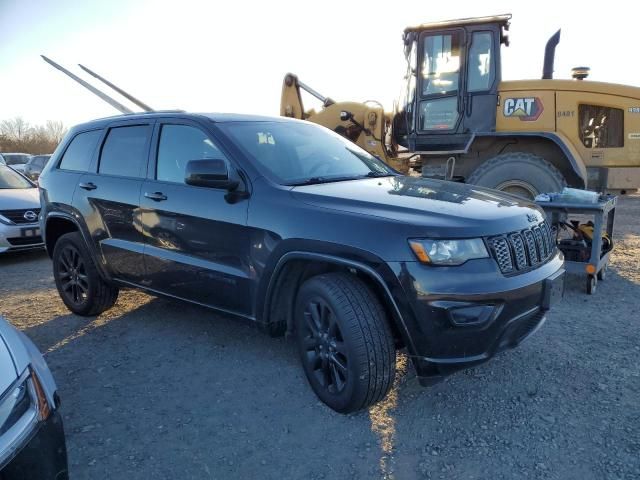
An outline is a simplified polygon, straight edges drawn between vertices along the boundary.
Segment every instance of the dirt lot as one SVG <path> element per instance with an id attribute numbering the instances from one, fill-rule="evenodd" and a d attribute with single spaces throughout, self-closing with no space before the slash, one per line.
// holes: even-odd
<path id="1" fill-rule="evenodd" d="M 387 400 L 369 411 L 349 416 L 338 415 L 319 403 L 306 382 L 291 340 L 268 338 L 250 326 L 197 307 L 129 291 L 123 292 L 115 309 L 95 319 L 85 319 L 67 313 L 54 288 L 49 258 L 42 252 L 0 258 L 0 313 L 29 335 L 46 355 L 59 387 L 67 436 L 71 476 L 75 479 L 325 478 L 570 479 L 640 479 L 640 196 L 623 197 L 617 214 L 618 244 L 608 278 L 593 298 L 584 293 L 583 278 L 568 281 L 564 302 L 550 314 L 547 324 L 528 342 L 482 366 L 456 375 L 431 389 L 420 388 L 405 357 L 400 357 L 397 383 Z"/>

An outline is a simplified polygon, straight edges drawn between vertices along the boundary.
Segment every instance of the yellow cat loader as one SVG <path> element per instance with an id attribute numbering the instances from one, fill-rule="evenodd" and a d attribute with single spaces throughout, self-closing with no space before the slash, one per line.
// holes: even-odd
<path id="1" fill-rule="evenodd" d="M 640 125 L 640 88 L 585 80 L 590 72 L 586 66 L 572 69 L 573 80 L 553 80 L 555 50 L 560 38 L 560 30 L 546 44 L 542 80 L 501 81 L 501 45 L 509 45 L 508 32 L 511 14 L 425 24 L 405 29 L 403 39 L 407 67 L 403 92 L 393 113 L 385 113 L 381 105 L 373 102 L 336 102 L 319 94 L 290 73 L 286 75 L 282 86 L 281 115 L 319 123 L 343 135 L 396 168 L 406 171 L 410 162 L 423 176 L 451 179 L 493 188 L 530 198 L 541 192 L 559 191 L 564 187 L 628 190 L 640 187 Z M 303 109 L 301 89 L 321 100 L 323 107 L 319 112 Z"/>

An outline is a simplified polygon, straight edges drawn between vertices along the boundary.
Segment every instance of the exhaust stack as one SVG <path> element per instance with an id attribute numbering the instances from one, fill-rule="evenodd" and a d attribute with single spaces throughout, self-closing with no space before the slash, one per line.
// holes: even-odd
<path id="1" fill-rule="evenodd" d="M 543 74 L 542 79 L 553 79 L 554 66 L 555 56 L 555 51 L 560 39 L 561 30 L 558 30 L 555 34 L 551 36 L 546 45 L 545 50 L 543 69 Z"/>

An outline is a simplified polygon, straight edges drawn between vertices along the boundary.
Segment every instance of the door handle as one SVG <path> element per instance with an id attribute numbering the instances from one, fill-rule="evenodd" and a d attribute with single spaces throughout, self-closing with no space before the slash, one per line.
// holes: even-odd
<path id="1" fill-rule="evenodd" d="M 90 191 L 90 190 L 94 190 L 98 187 L 92 182 L 83 182 L 78 184 L 78 186 L 83 189 Z"/>
<path id="2" fill-rule="evenodd" d="M 145 192 L 144 195 L 145 197 L 155 201 L 162 201 L 167 200 L 167 196 L 165 195 L 161 192 L 155 192 L 151 193 L 149 192 Z"/>

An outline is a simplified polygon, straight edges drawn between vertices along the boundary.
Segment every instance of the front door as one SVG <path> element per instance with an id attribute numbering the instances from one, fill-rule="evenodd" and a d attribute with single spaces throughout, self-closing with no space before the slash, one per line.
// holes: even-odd
<path id="1" fill-rule="evenodd" d="M 141 204 L 146 245 L 145 254 L 148 287 L 157 291 L 242 315 L 251 315 L 250 293 L 254 275 L 248 261 L 249 237 L 246 226 L 248 200 L 230 201 L 226 190 L 185 185 L 185 167 L 187 162 L 195 160 L 222 159 L 232 168 L 233 162 L 221 149 L 209 133 L 195 123 L 168 121 L 159 123 L 154 134 L 155 160 L 142 189 Z"/>

